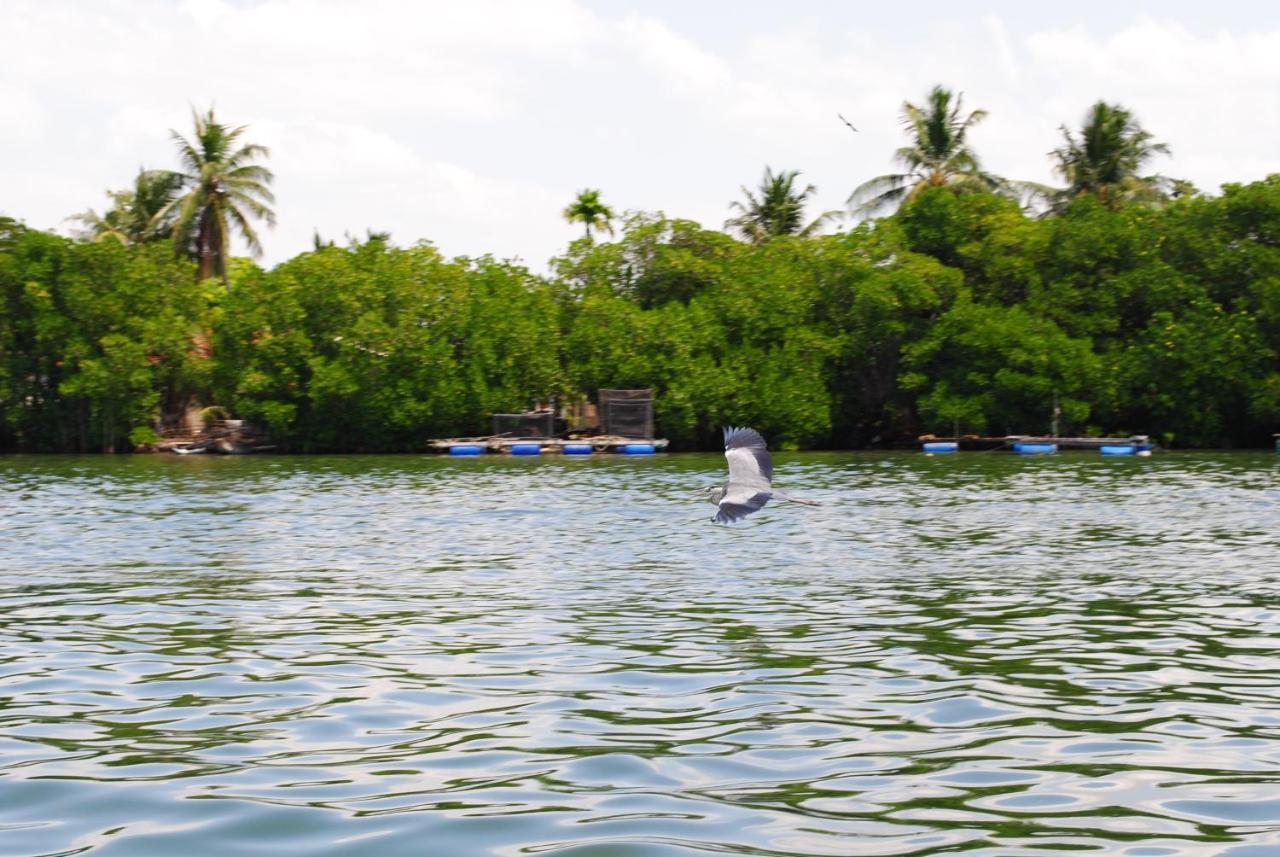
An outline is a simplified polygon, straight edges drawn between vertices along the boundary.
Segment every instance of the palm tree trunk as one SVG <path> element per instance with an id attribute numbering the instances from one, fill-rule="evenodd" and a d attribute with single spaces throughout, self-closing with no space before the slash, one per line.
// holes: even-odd
<path id="1" fill-rule="evenodd" d="M 202 281 L 212 276 L 214 263 L 213 257 L 212 234 L 210 210 L 207 206 L 201 214 L 198 236 L 199 258 L 198 279 Z"/>

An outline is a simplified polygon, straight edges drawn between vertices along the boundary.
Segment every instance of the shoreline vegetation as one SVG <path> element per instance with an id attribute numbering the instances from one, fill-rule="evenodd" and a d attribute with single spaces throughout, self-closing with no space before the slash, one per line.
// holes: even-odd
<path id="1" fill-rule="evenodd" d="M 326 241 L 268 270 L 228 252 L 233 231 L 260 257 L 256 223 L 275 224 L 266 149 L 245 140 L 248 130 L 196 112 L 192 137 L 172 132 L 180 169 L 140 171 L 132 188 L 108 193 L 110 208 L 74 216 L 81 230 L 72 239 L 0 217 L 0 452 L 124 451 L 148 445 L 195 413 L 248 421 L 289 452 L 424 452 L 428 438 L 484 433 L 490 413 L 519 410 L 538 400 L 575 401 L 602 388 L 653 387 L 657 430 L 675 450 L 718 449 L 722 424 L 752 425 L 780 449 L 859 448 L 890 444 L 924 433 L 1047 433 L 1056 400 L 1064 435 L 1144 435 L 1172 447 L 1268 447 L 1280 416 L 1280 174 L 1204 194 L 1186 182 L 1143 171 L 1167 150 L 1123 106 L 1098 101 L 1050 155 L 1064 186 L 1050 188 L 986 173 L 966 136 L 986 113 L 964 110 L 958 95 L 936 86 L 920 104 L 904 103 L 901 172 L 871 178 L 852 192 L 846 212 L 805 212 L 812 189 L 798 171 L 765 169 L 761 183 L 729 206 L 725 232 L 653 212 L 614 213 L 599 190 L 583 190 L 563 214 L 584 230 L 542 277 L 515 263 L 488 257 L 447 259 L 427 241 L 401 247 L 384 233 Z"/>

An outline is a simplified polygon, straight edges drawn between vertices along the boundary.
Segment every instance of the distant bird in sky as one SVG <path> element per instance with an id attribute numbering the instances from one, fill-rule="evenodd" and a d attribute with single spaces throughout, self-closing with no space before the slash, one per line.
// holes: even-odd
<path id="1" fill-rule="evenodd" d="M 725 456 L 728 462 L 729 478 L 725 483 L 706 488 L 706 499 L 720 507 L 713 520 L 719 523 L 733 523 L 760 509 L 771 499 L 775 499 L 814 506 L 821 505 L 815 501 L 792 497 L 772 487 L 772 461 L 764 439 L 755 429 L 743 427 L 724 427 Z"/>
<path id="2" fill-rule="evenodd" d="M 854 126 L 842 114 L 838 113 L 837 114 L 841 121 L 853 131 L 855 132 L 859 132 L 859 129 Z"/>

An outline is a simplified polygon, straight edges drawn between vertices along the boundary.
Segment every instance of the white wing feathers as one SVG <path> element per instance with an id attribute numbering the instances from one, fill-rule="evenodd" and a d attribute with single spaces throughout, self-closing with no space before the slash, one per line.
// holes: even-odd
<path id="1" fill-rule="evenodd" d="M 768 452 L 765 440 L 758 432 L 750 428 L 725 427 L 724 432 L 725 446 L 730 475 L 730 488 L 736 483 L 751 484 L 766 491 L 770 489 L 773 469 L 771 457 Z"/>
<path id="2" fill-rule="evenodd" d="M 748 428 L 727 427 L 723 430 L 729 471 L 729 478 L 724 495 L 718 504 L 719 510 L 714 520 L 721 523 L 735 522 L 763 507 L 771 497 L 772 462 L 763 438 L 756 430 Z"/>

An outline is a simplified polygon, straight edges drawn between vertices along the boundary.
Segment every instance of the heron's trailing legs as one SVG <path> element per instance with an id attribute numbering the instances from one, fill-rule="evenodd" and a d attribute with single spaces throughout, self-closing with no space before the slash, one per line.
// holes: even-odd
<path id="1" fill-rule="evenodd" d="M 782 501 L 790 502 L 810 506 L 818 506 L 822 505 L 819 501 L 795 497 L 777 489 L 773 489 L 771 493 L 773 498 Z"/>

